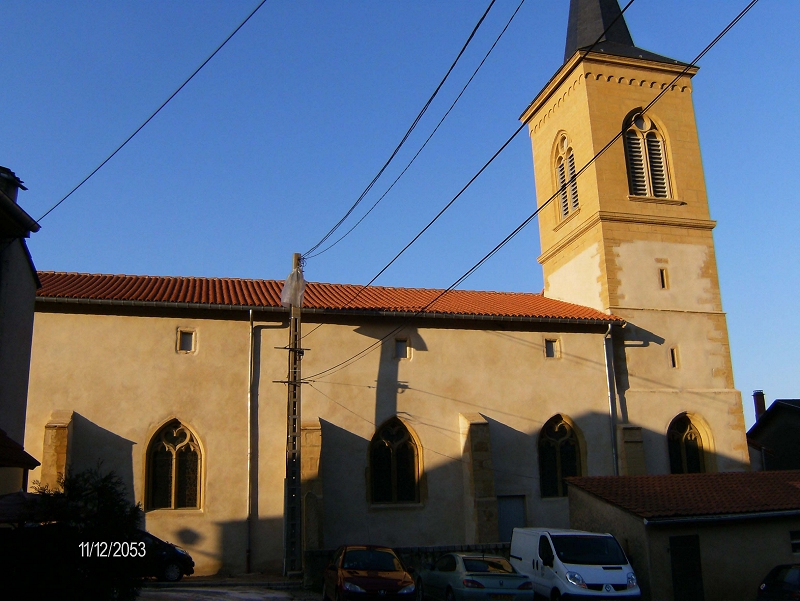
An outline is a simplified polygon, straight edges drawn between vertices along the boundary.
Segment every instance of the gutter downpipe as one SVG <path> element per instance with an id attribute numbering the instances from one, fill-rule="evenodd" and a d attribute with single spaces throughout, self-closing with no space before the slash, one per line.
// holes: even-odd
<path id="1" fill-rule="evenodd" d="M 254 367 L 253 363 L 254 359 L 254 321 L 253 310 L 249 309 L 249 352 L 247 408 L 247 503 L 246 536 L 246 573 L 251 573 L 251 550 L 252 528 L 252 420 L 252 392 Z"/>
<path id="2" fill-rule="evenodd" d="M 611 336 L 612 324 L 608 324 L 608 329 L 604 337 L 605 364 L 607 380 L 611 434 L 611 446 L 613 465 L 613 475 L 619 476 L 619 469 L 617 447 L 617 432 L 616 397 L 615 374 L 613 358 L 613 341 Z"/>

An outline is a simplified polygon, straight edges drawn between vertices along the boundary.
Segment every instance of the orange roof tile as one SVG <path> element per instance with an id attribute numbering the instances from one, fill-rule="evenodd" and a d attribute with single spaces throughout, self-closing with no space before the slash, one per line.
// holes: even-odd
<path id="1" fill-rule="evenodd" d="M 737 472 L 669 475 L 582 477 L 568 479 L 568 483 L 637 516 L 650 520 L 676 518 L 698 518 L 706 516 L 713 516 L 792 511 L 800 511 L 800 470 L 792 471 Z"/>
<path id="2" fill-rule="evenodd" d="M 581 323 L 624 323 L 620 318 L 586 307 L 547 298 L 540 294 L 452 290 L 436 300 L 443 290 L 382 287 L 318 283 L 310 282 L 306 288 L 303 308 L 309 312 L 341 312 L 385 314 L 408 314 L 423 311 L 425 316 L 451 316 L 528 321 L 573 321 Z M 37 293 L 39 300 L 58 301 L 119 303 L 140 305 L 159 304 L 253 308 L 281 310 L 280 297 L 283 281 L 214 278 L 114 275 L 50 272 L 38 272 L 43 286 Z"/>

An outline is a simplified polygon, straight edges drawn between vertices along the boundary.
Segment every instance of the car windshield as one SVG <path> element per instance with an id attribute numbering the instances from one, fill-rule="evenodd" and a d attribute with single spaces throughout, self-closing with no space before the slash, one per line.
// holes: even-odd
<path id="1" fill-rule="evenodd" d="M 371 549 L 351 549 L 346 552 L 344 558 L 342 565 L 342 569 L 377 571 L 402 571 L 403 569 L 401 564 L 397 557 L 391 552 Z"/>
<path id="2" fill-rule="evenodd" d="M 467 572 L 486 573 L 514 573 L 514 570 L 507 560 L 500 558 L 469 558 L 465 557 L 463 560 L 465 568 Z"/>
<path id="3" fill-rule="evenodd" d="M 616 540 L 609 536 L 551 535 L 557 556 L 564 563 L 586 565 L 621 565 L 628 564 L 625 556 Z"/>

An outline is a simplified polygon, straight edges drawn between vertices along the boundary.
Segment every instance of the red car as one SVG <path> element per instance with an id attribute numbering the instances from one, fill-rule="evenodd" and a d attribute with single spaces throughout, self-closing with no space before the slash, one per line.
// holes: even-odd
<path id="1" fill-rule="evenodd" d="M 324 576 L 323 601 L 407 601 L 415 599 L 416 587 L 414 578 L 392 549 L 384 547 L 357 545 L 349 545 L 338 548 L 326 569 Z"/>

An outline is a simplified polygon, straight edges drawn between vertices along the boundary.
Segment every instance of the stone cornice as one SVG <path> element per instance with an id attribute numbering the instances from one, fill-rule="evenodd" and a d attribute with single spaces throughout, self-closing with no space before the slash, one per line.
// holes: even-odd
<path id="1" fill-rule="evenodd" d="M 656 216 L 604 211 L 599 211 L 590 217 L 567 236 L 544 252 L 537 259 L 541 265 L 563 250 L 593 227 L 602 222 L 610 222 L 683 228 L 703 230 L 713 230 L 716 225 L 716 221 L 710 220 Z"/>
<path id="2" fill-rule="evenodd" d="M 644 69 L 674 76 L 683 72 L 686 67 L 679 64 L 675 65 L 642 59 L 630 58 L 595 52 L 590 53 L 580 52 L 575 55 L 557 71 L 522 114 L 519 119 L 524 122 L 529 122 L 535 113 L 539 111 L 552 97 L 565 81 L 571 76 L 573 72 L 582 62 L 588 65 L 613 65 L 632 68 Z M 691 77 L 698 72 L 699 67 L 690 67 L 686 72 L 687 76 Z M 675 86 L 678 90 L 685 91 L 687 86 Z M 657 82 L 660 87 L 666 87 L 667 82 Z M 651 87 L 655 87 L 655 82 L 649 82 Z"/>

